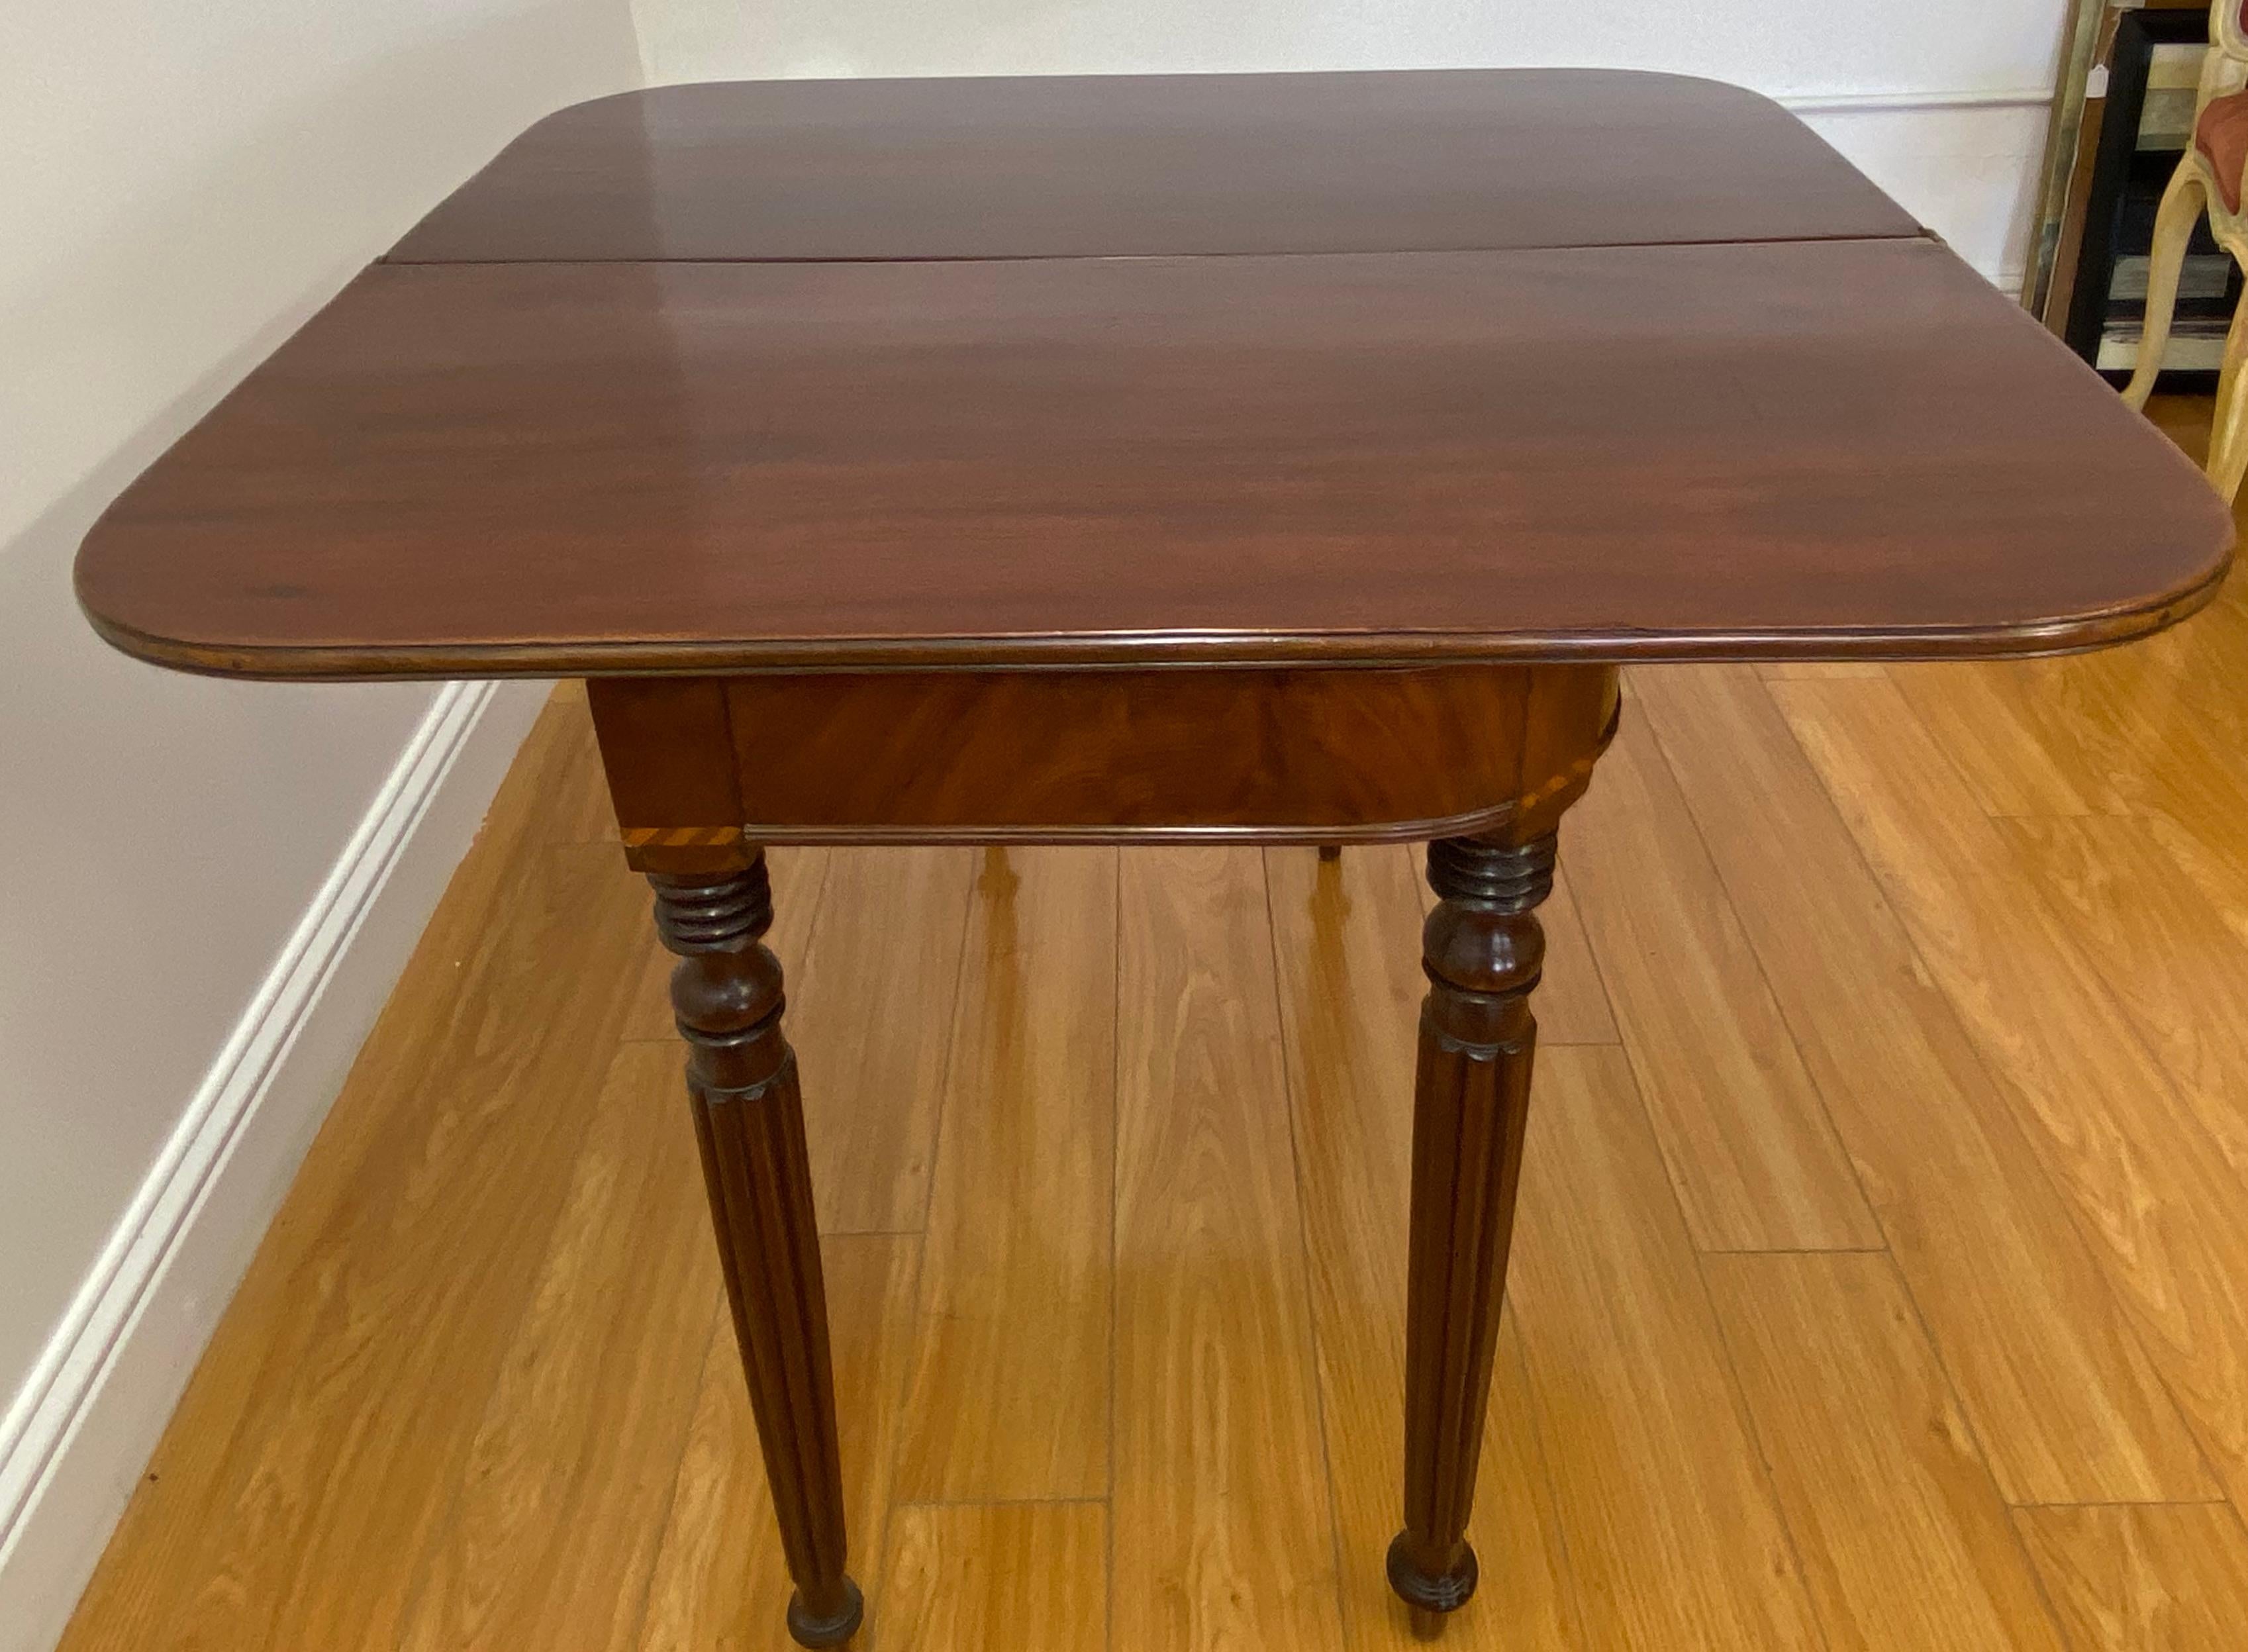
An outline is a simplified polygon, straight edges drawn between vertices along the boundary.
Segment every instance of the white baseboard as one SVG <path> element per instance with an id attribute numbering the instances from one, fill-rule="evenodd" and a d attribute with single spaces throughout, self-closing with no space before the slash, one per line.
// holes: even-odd
<path id="1" fill-rule="evenodd" d="M 358 1052 L 545 697 L 543 683 L 449 683 L 441 691 L 175 1129 L 0 1428 L 0 1652 L 51 1652 L 208 1341 Z"/>
<path id="2" fill-rule="evenodd" d="M 2055 93 L 2051 86 L 1952 90 L 1910 90 L 1780 94 L 1774 99 L 1798 114 L 1847 114 L 1964 109 L 2049 108 Z"/>

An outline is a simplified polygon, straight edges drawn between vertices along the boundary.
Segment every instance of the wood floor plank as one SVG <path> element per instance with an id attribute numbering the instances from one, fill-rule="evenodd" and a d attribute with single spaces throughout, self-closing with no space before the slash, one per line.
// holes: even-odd
<path id="1" fill-rule="evenodd" d="M 1758 675 L 1770 681 L 1813 680 L 1821 678 L 1881 675 L 1886 668 L 1881 661 L 1779 661 L 1764 663 L 1755 668 Z"/>
<path id="2" fill-rule="evenodd" d="M 1536 998 L 1536 1014 L 1542 1045 L 1619 1044 L 1621 1038 L 1566 870 L 1557 872 L 1552 893 L 1537 914 L 1546 938 L 1546 956 Z"/>
<path id="3" fill-rule="evenodd" d="M 2248 943 L 2248 861 L 2228 842 L 2214 842 L 2207 836 L 2183 827 L 2169 818 L 2154 815 L 2140 817 L 2151 836 L 2194 886 L 2207 911 L 2223 923 L 2240 940 Z"/>
<path id="4" fill-rule="evenodd" d="M 2248 594 L 2237 583 L 2228 582 L 2209 606 L 2188 621 L 2155 640 L 2175 662 L 2178 699 L 2236 751 L 2248 744 L 2248 706 L 2239 690 L 2248 676 Z M 2241 511 L 2236 507 L 2236 531 Z"/>
<path id="5" fill-rule="evenodd" d="M 2220 847 L 2231 847 L 2248 799 L 2248 744 L 2238 737 L 2248 718 L 2240 703 L 2248 681 L 2248 657 L 2214 640 L 2205 615 L 2173 632 L 2125 648 L 2064 658 L 1982 664 L 1969 668 L 1899 668 L 1892 675 L 1929 732 L 1953 759 L 1970 792 L 2030 747 L 2043 752 L 2095 812 L 2149 815 L 2169 819 Z M 2218 598 L 2230 626 L 2248 633 L 2248 620 L 2228 591 Z"/>
<path id="6" fill-rule="evenodd" d="M 1818 1647 L 1820 1635 L 1743 1410 L 1667 1176 L 1621 1051 L 1583 1046 L 1540 1052 L 1509 1290 L 1581 1610 L 1585 1646 L 1600 1649 Z"/>
<path id="7" fill-rule="evenodd" d="M 913 1381 L 899 1452 L 898 1496 L 901 1501 L 972 1501 L 1107 1495 L 1115 1066 L 1117 851 L 1031 847 L 985 852 L 971 909 L 924 1252 Z"/>
<path id="8" fill-rule="evenodd" d="M 2160 684 L 2160 697 L 2141 696 L 2138 678 L 2113 668 L 2094 679 L 2089 716 L 2077 717 L 2072 728 L 2090 730 L 2102 757 L 2133 771 L 2132 805 L 2162 845 L 2197 882 L 2216 915 L 2248 938 L 2248 855 L 2241 852 L 2241 822 L 2248 817 L 2248 580 L 2229 580 L 2208 607 L 2184 624 L 2153 641 L 2174 651 L 2177 664 L 2169 674 L 2148 673 Z M 2248 497 L 2235 507 L 2236 524 L 2248 511 Z"/>
<path id="9" fill-rule="evenodd" d="M 504 831 L 529 831 L 544 842 L 570 844 L 615 844 L 618 828 L 588 706 L 579 682 L 577 694 L 552 693 L 527 736 L 511 771 L 511 785 L 495 799 L 491 819 Z"/>
<path id="10" fill-rule="evenodd" d="M 1096 1649 L 1106 1643 L 1107 1511 L 1100 1502 L 1052 1502 L 1028 1504 L 904 1507 L 894 1518 L 882 1594 L 881 1647 L 940 1652 L 1053 1652 L 1054 1649 Z"/>
<path id="11" fill-rule="evenodd" d="M 1426 985 L 1419 967 L 1420 882 L 1416 857 L 1395 854 L 1351 856 L 1332 864 L 1289 848 L 1264 853 L 1319 1362 L 1322 1404 L 1342 1559 L 1342 1592 L 1348 1643 L 1355 1649 L 1411 1645 L 1410 1623 L 1377 1562 L 1401 1523 L 1405 1268 L 1414 1080 L 1419 1007 Z M 1470 1536 L 1478 1550 L 1484 1592 L 1446 1625 L 1446 1646 L 1513 1652 L 1575 1646 L 1574 1610 L 1561 1542 L 1510 1316 L 1503 1320 Z M 1544 1044 L 1544 991 L 1532 1000 Z"/>
<path id="12" fill-rule="evenodd" d="M 1704 1250 L 1868 1248 L 1882 1241 L 1846 1155 L 1675 783 L 1645 727 L 1628 715 L 1587 794 L 1563 826 L 1572 878 L 1592 946 L 1696 1244 Z"/>
<path id="13" fill-rule="evenodd" d="M 696 1405 L 648 1584 L 639 1643 L 649 1652 L 703 1652 L 786 1646 L 785 1615 L 792 1592 L 757 1443 L 747 1389 L 730 1324 L 719 1324 L 702 1363 Z M 919 1239 L 915 1236 L 851 1235 L 825 1238 L 821 1249 L 828 1305 L 851 1571 L 867 1593 L 867 1627 L 853 1644 L 867 1652 L 903 1642 L 885 1635 L 879 1580 L 886 1542 L 894 1447 L 910 1340 Z"/>
<path id="14" fill-rule="evenodd" d="M 2248 1185 L 2231 1174 L 2211 1137 L 2138 1038 L 2040 889 L 2023 874 L 1995 824 L 1974 809 L 1964 785 L 1891 686 L 1870 682 L 1770 684 L 1934 973 L 1983 1047 L 2049 1173 L 2070 1195 L 2114 1287 L 2133 1313 L 2145 1345 L 2231 1494 L 2248 1493 Z"/>
<path id="15" fill-rule="evenodd" d="M 1891 1250 L 2009 1500 L 2035 1502 L 2196 1498 L 2215 1491 L 2197 1451 L 2063 1199 L 2038 1163 L 2011 1102 L 1992 1081 L 1952 1005 L 1932 980 L 1814 771 L 1763 685 L 1740 667 L 1696 666 L 1634 674 L 1635 700 L 1656 735 L 1876 1210 Z"/>
<path id="16" fill-rule="evenodd" d="M 607 847 L 545 847 L 517 839 L 469 873 L 469 898 L 443 911 L 350 1077 L 207 1361 L 227 1381 L 190 1389 L 110 1552 L 81 1606 L 65 1645 L 227 1649 L 394 1647 L 415 1580 L 544 1258 L 632 988 L 642 915 L 631 881 Z"/>
<path id="17" fill-rule="evenodd" d="M 1341 1646 L 1335 1558 L 1261 860 L 1256 849 L 1141 849 L 1121 859 L 1116 1247 L 1114 1645 L 1176 1652 L 1259 1648 L 1313 1652 Z"/>
<path id="18" fill-rule="evenodd" d="M 788 1031 L 803 1073 L 808 1145 L 821 1230 L 833 1233 L 919 1230 L 924 1222 L 939 1093 L 942 1082 L 977 853 L 963 847 L 834 850 L 802 964 L 788 984 Z"/>
<path id="19" fill-rule="evenodd" d="M 2193 1505 L 2047 1507 L 2017 1511 L 2016 1520 L 2076 1652 L 2238 1652 L 2248 1621 L 2248 1539 L 2238 1514 L 2226 1504 Z"/>
<path id="20" fill-rule="evenodd" d="M 2073 744 L 2111 778 L 2119 808 L 2147 821 L 2156 840 L 2197 884 L 2212 912 L 2248 939 L 2248 853 L 2244 853 L 2242 824 L 2248 815 L 2248 652 L 2187 663 L 2174 674 L 2141 664 L 2135 648 L 2115 660 L 2103 655 L 2066 662 L 2073 668 L 2054 694 L 2037 704 L 2043 737 L 2053 744 Z M 2206 635 L 2199 619 L 2154 643 Z M 2209 715 L 2211 696 L 2232 708 L 2227 719 Z M 2230 613 L 2240 602 L 2229 586 L 2218 601 Z"/>
<path id="21" fill-rule="evenodd" d="M 134 1567 L 106 1559 L 89 1582 L 77 1616 L 87 1625 L 168 1608 L 168 1563 L 195 1564 L 226 1494 L 226 1461 L 236 1431 L 273 1391 L 263 1379 L 275 1350 L 266 1333 L 279 1326 L 305 1324 L 286 1307 L 305 1245 L 339 1198 L 399 1149 L 382 1150 L 386 1137 L 411 1128 L 413 1117 L 399 1105 L 405 1089 L 383 1079 L 428 1052 L 431 1026 L 449 1014 L 455 998 L 501 997 L 520 989 L 513 981 L 489 979 L 500 907 L 537 868 L 525 834 L 536 794 L 528 744 L 500 787 L 499 799 L 450 881 L 267 1234 L 264 1237 L 153 1456 L 149 1469 L 112 1536 L 111 1553 L 137 1557 Z M 76 1629 L 65 1644 L 82 1643 Z"/>
<path id="22" fill-rule="evenodd" d="M 2214 397 L 2155 393 L 2149 397 L 2143 410 L 2146 417 L 2166 435 L 2198 466 L 2204 464 L 2212 427 Z"/>
<path id="23" fill-rule="evenodd" d="M 2062 1645 L 1971 1432 L 1887 1256 L 1799 1254 L 1705 1258 L 1703 1268 L 1757 1434 L 1832 1652 L 1936 1652 L 1961 1646 L 2059 1652 Z"/>
<path id="24" fill-rule="evenodd" d="M 2039 737 L 2046 722 L 2037 708 L 2047 698 L 2040 686 L 2066 668 L 2055 661 L 1950 661 L 1896 664 L 1888 674 L 1900 691 L 1949 751 L 1962 754 L 1961 776 L 1984 812 L 1998 816 L 2075 817 L 2122 807 L 2108 778 L 2073 741 L 2057 742 Z"/>
<path id="25" fill-rule="evenodd" d="M 408 1652 L 475 1645 L 626 1650 L 638 1644 L 641 1610 L 696 1403 L 700 1365 L 724 1300 L 678 1064 L 660 1045 L 625 1045 L 611 1065 L 550 1249 L 469 1450 L 447 1530 L 435 1545 L 400 1647 Z"/>
<path id="26" fill-rule="evenodd" d="M 2240 1105 L 2248 1090 L 2248 945 L 2157 841 L 2149 822 L 2137 819 L 2105 817 L 2073 821 L 2007 821 L 2000 826 L 2023 865 L 2073 928 L 2087 956 L 2238 1173 L 2248 1176 L 2248 1114 Z"/>

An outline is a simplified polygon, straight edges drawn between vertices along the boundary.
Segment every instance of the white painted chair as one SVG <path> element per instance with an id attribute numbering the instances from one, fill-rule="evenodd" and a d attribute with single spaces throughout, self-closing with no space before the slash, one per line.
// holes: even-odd
<path id="1" fill-rule="evenodd" d="M 2192 141 L 2166 190 L 2155 226 L 2148 284 L 2145 325 L 2136 367 L 2123 395 L 2134 408 L 2143 408 L 2164 358 L 2187 243 L 2204 209 L 2218 245 L 2248 270 L 2248 215 L 2243 215 L 2243 181 L 2248 170 L 2248 0 L 2219 0 L 2210 10 L 2210 45 L 2199 84 Z M 2240 393 L 2241 369 L 2248 356 L 2248 300 L 2236 310 L 2223 360 L 2206 472 L 2225 498 L 2233 499 L 2248 469 L 2248 396 Z"/>

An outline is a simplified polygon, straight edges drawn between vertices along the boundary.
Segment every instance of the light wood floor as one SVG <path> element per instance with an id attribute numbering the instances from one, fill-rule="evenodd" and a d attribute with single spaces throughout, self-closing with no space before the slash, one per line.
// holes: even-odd
<path id="1" fill-rule="evenodd" d="M 1446 1637 L 1456 1649 L 2237 1649 L 2248 1644 L 2248 597 L 2236 585 L 2207 615 L 2154 644 L 2067 661 L 1989 666 L 1635 671 L 1625 732 L 1566 832 L 1517 1254 L 1474 1525 L 1485 1584 Z M 775 855 L 778 928 L 819 1179 L 857 1571 L 870 1601 L 867 1649 L 1360 1649 L 1406 1643 L 1380 1564 L 1397 1518 L 1405 1189 L 1421 888 L 1412 852 L 1389 847 L 1322 866 L 1308 850 L 786 852 Z M 778 1649 L 786 1587 L 724 1316 L 643 891 L 614 852 L 582 701 L 564 691 L 528 745 L 218 1332 L 65 1643 L 137 1649 Z"/>

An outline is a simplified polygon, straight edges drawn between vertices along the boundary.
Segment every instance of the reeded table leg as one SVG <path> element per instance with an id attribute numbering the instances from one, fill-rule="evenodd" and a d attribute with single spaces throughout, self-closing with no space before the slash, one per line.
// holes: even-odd
<path id="1" fill-rule="evenodd" d="M 826 1305 L 795 1060 L 779 1030 L 784 1001 L 779 963 L 760 941 L 772 921 L 768 874 L 761 853 L 745 871 L 688 875 L 651 874 L 658 928 L 668 948 L 679 956 L 670 986 L 679 1028 L 689 1045 L 689 1086 L 728 1293 L 790 1573 L 797 1588 L 786 1617 L 791 1634 L 805 1647 L 833 1647 L 852 1636 L 863 1615 L 860 1591 L 846 1573 L 846 1544 Z"/>
<path id="2" fill-rule="evenodd" d="M 1428 880 L 1441 899 L 1423 926 L 1424 968 L 1431 984 L 1421 1019 L 1415 1099 L 1408 1261 L 1406 1395 L 1405 1525 L 1388 1550 L 1388 1575 L 1423 1638 L 1437 1633 L 1446 1614 L 1466 1603 L 1477 1585 L 1477 1559 L 1464 1536 L 1473 1497 L 1518 1181 L 1536 1032 L 1528 1001 L 1539 976 L 1545 939 L 1532 910 L 1551 890 L 1556 840 L 1550 830 L 1518 844 L 1489 838 L 1433 842 L 1428 853 Z"/>

